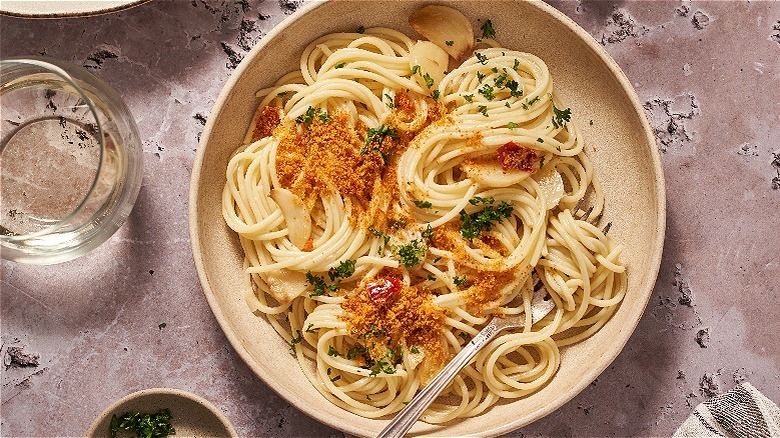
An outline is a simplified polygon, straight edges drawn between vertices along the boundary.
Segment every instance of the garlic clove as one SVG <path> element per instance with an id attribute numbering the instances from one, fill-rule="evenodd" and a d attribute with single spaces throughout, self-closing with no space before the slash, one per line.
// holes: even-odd
<path id="1" fill-rule="evenodd" d="M 421 35 L 444 50 L 459 63 L 471 56 L 474 44 L 474 35 L 471 22 L 460 11 L 446 6 L 436 5 L 429 5 L 415 11 L 409 18 L 410 25 Z"/>
<path id="2" fill-rule="evenodd" d="M 279 207 L 286 221 L 288 232 L 288 237 L 291 243 L 299 249 L 302 249 L 311 235 L 312 228 L 311 223 L 312 222 L 310 213 L 301 199 L 288 190 L 281 188 L 273 188 L 269 194 Z"/>
<path id="3" fill-rule="evenodd" d="M 265 281 L 269 287 L 269 292 L 280 304 L 284 305 L 288 304 L 295 298 L 308 289 L 307 277 L 301 272 L 291 270 L 282 268 L 270 271 L 266 275 Z"/>
<path id="4" fill-rule="evenodd" d="M 417 41 L 413 46 L 410 52 L 410 58 L 411 68 L 418 64 L 420 67 L 418 82 L 423 86 L 427 86 L 423 77 L 427 73 L 433 81 L 433 85 L 428 88 L 435 89 L 444 77 L 449 63 L 449 57 L 447 53 L 435 44 L 429 41 Z"/>
<path id="5" fill-rule="evenodd" d="M 548 210 L 556 207 L 561 199 L 565 194 L 565 189 L 563 179 L 559 172 L 558 173 L 554 166 L 547 166 L 550 168 L 541 170 L 534 176 L 539 186 L 538 196 L 546 200 Z"/>

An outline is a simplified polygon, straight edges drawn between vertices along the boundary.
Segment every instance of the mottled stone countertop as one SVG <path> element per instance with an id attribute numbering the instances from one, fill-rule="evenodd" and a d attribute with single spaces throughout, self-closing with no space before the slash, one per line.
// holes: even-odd
<path id="1" fill-rule="evenodd" d="M 190 174 L 200 133 L 218 93 L 244 54 L 277 23 L 301 5 L 295 0 L 154 0 L 128 11 L 89 18 L 41 20 L 0 17 L 0 56 L 41 54 L 83 65 L 115 87 L 135 115 L 143 140 L 145 169 L 141 191 L 129 220 L 108 242 L 79 260 L 46 268 L 2 262 L 2 375 L 1 436 L 72 436 L 83 434 L 97 414 L 113 401 L 133 391 L 151 387 L 172 387 L 191 391 L 211 401 L 228 416 L 242 436 L 338 436 L 343 435 L 298 412 L 255 377 L 226 340 L 204 298 L 193 265 L 187 230 L 187 203 Z M 780 3 L 757 1 L 697 2 L 582 1 L 551 2 L 599 41 L 625 71 L 651 118 L 665 171 L 668 200 L 667 235 L 659 279 L 645 314 L 621 355 L 590 386 L 556 412 L 510 435 L 669 436 L 699 402 L 747 380 L 771 399 L 780 403 L 780 44 Z"/>

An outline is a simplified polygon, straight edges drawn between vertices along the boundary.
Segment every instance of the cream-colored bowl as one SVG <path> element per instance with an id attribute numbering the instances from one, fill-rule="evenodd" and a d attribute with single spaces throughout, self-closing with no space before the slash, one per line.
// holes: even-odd
<path id="1" fill-rule="evenodd" d="M 492 436 L 512 430 L 543 417 L 570 400 L 600 374 L 620 352 L 638 322 L 651 294 L 660 264 L 665 226 L 665 195 L 662 171 L 655 141 L 642 106 L 625 75 L 597 42 L 566 16 L 543 2 L 469 1 L 451 3 L 479 26 L 477 19 L 492 19 L 498 41 L 508 48 L 529 52 L 541 57 L 549 65 L 557 92 L 580 122 L 597 175 L 606 193 L 606 220 L 613 222 L 611 235 L 627 247 L 621 259 L 629 266 L 627 297 L 610 321 L 594 336 L 578 344 L 563 349 L 560 369 L 548 385 L 529 397 L 501 402 L 481 415 L 440 426 L 418 423 L 411 432 L 419 434 Z M 389 421 L 365 419 L 328 403 L 310 384 L 289 352 L 287 340 L 280 338 L 265 320 L 249 312 L 241 293 L 242 252 L 237 237 L 222 220 L 221 196 L 229 156 L 241 143 L 258 101 L 255 91 L 273 84 L 280 76 L 296 68 L 302 49 L 316 37 L 332 32 L 353 30 L 360 26 L 389 26 L 415 36 L 406 19 L 410 13 L 428 2 L 415 1 L 381 2 L 357 1 L 312 2 L 272 30 L 244 59 L 223 89 L 209 117 L 196 156 L 192 176 L 189 208 L 190 234 L 196 268 L 207 299 L 217 319 L 236 351 L 262 380 L 297 408 L 328 425 L 356 435 L 375 435 Z"/>
<path id="2" fill-rule="evenodd" d="M 172 417 L 170 422 L 174 428 L 176 437 L 238 437 L 237 433 L 226 416 L 208 401 L 196 395 L 180 390 L 168 388 L 154 388 L 139 391 L 128 395 L 115 402 L 104 410 L 94 421 L 84 436 L 91 438 L 101 438 L 109 436 L 111 420 L 113 415 L 119 417 L 128 412 L 133 413 L 150 414 L 158 412 L 163 409 L 168 409 Z M 120 432 L 119 436 L 135 436 L 129 432 Z"/>

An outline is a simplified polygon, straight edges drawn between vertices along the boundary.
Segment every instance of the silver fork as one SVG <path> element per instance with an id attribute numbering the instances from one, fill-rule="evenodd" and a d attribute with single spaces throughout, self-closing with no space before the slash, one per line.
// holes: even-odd
<path id="1" fill-rule="evenodd" d="M 522 329 L 525 324 L 525 313 L 522 314 L 491 318 L 490 322 L 472 338 L 450 362 L 420 391 L 413 398 L 379 434 L 376 438 L 402 437 L 407 433 L 425 411 L 465 366 L 469 364 L 479 351 L 502 331 L 509 329 Z M 531 324 L 533 325 L 550 313 L 555 307 L 554 301 L 546 299 L 548 293 L 540 279 L 534 284 L 534 291 L 531 304 Z M 587 221 L 594 208 L 592 207 L 586 211 L 580 210 L 581 200 L 573 210 L 573 214 L 577 219 Z M 602 231 L 607 234 L 612 225 L 610 221 Z M 598 223 L 603 214 L 599 214 L 591 223 Z"/>
<path id="2" fill-rule="evenodd" d="M 429 406 L 449 384 L 460 371 L 475 357 L 478 352 L 502 331 L 508 329 L 523 328 L 525 324 L 525 314 L 520 314 L 501 317 L 493 317 L 487 325 L 471 339 L 451 361 L 406 405 L 376 438 L 404 436 Z M 534 324 L 543 318 L 555 308 L 555 303 L 551 300 L 545 300 L 547 291 L 539 280 L 536 285 L 531 304 L 531 323 Z"/>

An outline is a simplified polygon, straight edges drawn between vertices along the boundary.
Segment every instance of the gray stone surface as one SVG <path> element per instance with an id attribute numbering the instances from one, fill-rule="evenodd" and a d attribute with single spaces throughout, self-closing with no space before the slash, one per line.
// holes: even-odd
<path id="1" fill-rule="evenodd" d="M 1 436 L 71 436 L 83 434 L 96 415 L 117 398 L 146 387 L 176 387 L 204 396 L 225 412 L 242 436 L 342 436 L 291 407 L 252 374 L 227 342 L 204 299 L 193 266 L 187 233 L 187 201 L 189 180 L 196 144 L 209 110 L 230 73 L 251 46 L 301 3 L 293 0 L 155 0 L 125 12 L 88 18 L 34 21 L 0 17 L 0 56 L 42 54 L 84 65 L 118 89 L 136 117 L 144 144 L 144 181 L 135 209 L 125 226 L 103 246 L 78 260 L 49 268 L 1 262 Z M 653 297 L 637 329 L 619 357 L 597 380 L 560 410 L 510 436 L 669 436 L 696 404 L 743 381 L 749 381 L 771 399 L 780 403 L 780 155 L 780 9 L 780 2 L 736 1 L 722 2 L 649 2 L 555 1 L 551 3 L 580 24 L 617 60 L 635 87 L 653 122 L 665 171 L 668 194 L 668 224 L 663 263 Z"/>

